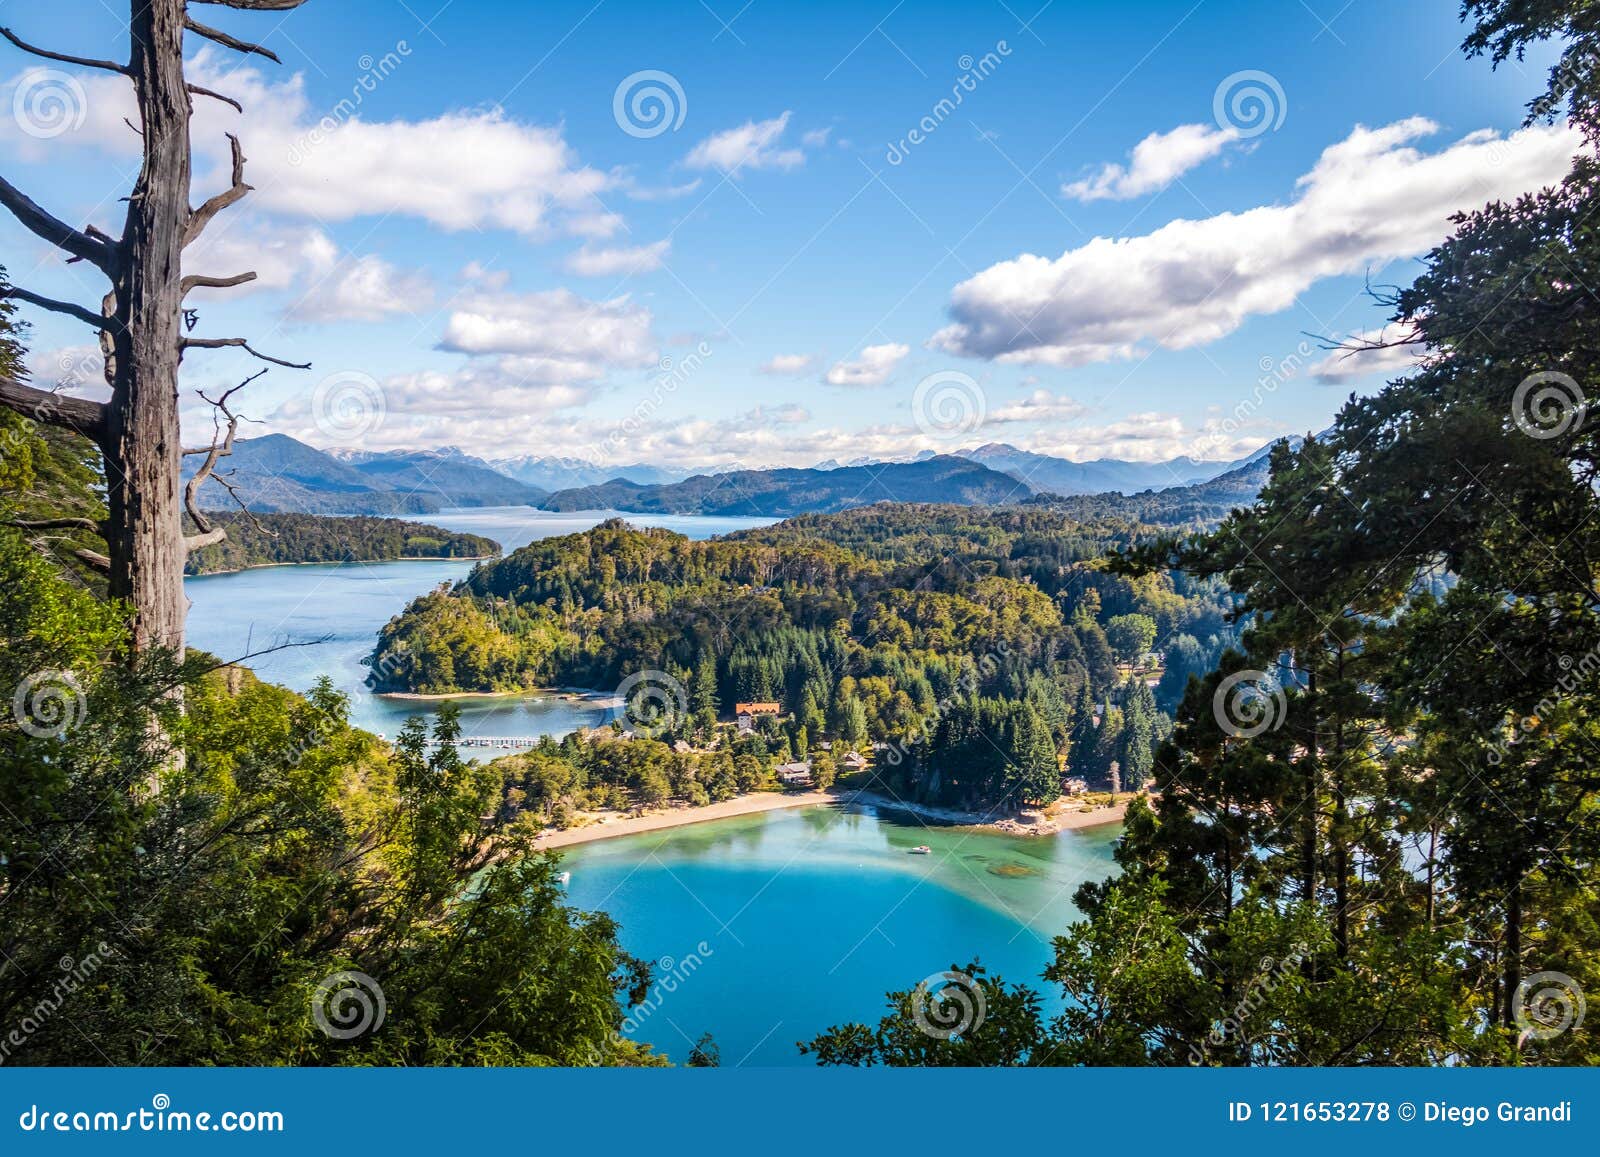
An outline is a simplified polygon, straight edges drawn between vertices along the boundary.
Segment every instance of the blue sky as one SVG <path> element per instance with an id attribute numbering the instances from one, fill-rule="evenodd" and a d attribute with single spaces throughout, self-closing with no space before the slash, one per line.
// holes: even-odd
<path id="1" fill-rule="evenodd" d="M 1280 434 L 1321 429 L 1350 391 L 1370 391 L 1404 367 L 1397 358 L 1329 361 L 1310 334 L 1339 339 L 1383 325 L 1364 282 L 1407 282 L 1451 212 L 1557 180 L 1576 141 L 1563 128 L 1518 129 L 1548 57 L 1501 68 L 1461 58 L 1455 0 L 1124 3 L 847 3 L 420 0 L 315 0 L 286 15 L 195 5 L 196 17 L 276 50 L 283 65 L 218 50 L 190 36 L 190 76 L 246 102 L 245 116 L 202 99 L 194 126 L 197 202 L 225 183 L 226 130 L 241 134 L 256 192 L 190 251 L 189 272 L 262 274 L 246 292 L 195 294 L 199 334 L 248 336 L 262 350 L 315 364 L 309 373 L 276 368 L 248 390 L 247 414 L 316 445 L 385 448 L 454 444 L 486 457 L 547 454 L 694 466 L 796 464 L 1007 442 L 1072 458 L 1234 457 Z M 114 230 L 137 164 L 124 80 L 39 61 L 0 44 L 0 146 L 8 179 L 65 218 Z M 0 21 L 36 45 L 92 57 L 125 55 L 127 38 L 112 0 L 3 0 Z M 92 304 L 103 288 L 8 221 L 0 229 L 0 256 L 18 285 Z M 78 322 L 29 310 L 36 379 L 93 392 L 92 335 Z M 237 381 L 256 367 L 242 353 L 190 353 L 181 385 L 197 433 L 207 422 L 191 391 Z M 666 97 L 666 121 L 632 112 L 628 97 L 651 87 Z"/>

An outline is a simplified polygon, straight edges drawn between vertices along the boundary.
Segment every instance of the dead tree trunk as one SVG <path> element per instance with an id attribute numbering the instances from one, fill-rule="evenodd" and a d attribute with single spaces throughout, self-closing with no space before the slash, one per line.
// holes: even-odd
<path id="1" fill-rule="evenodd" d="M 0 285 L 0 295 L 83 320 L 99 331 L 112 397 L 103 404 L 65 398 L 15 382 L 0 382 L 0 402 L 37 421 L 68 427 L 88 436 L 102 449 L 109 515 L 104 528 L 110 596 L 126 600 L 133 608 L 135 647 L 183 650 L 187 604 L 181 582 L 187 551 L 217 541 L 220 531 L 185 538 L 180 480 L 184 451 L 180 441 L 178 371 L 185 349 L 235 347 L 277 364 L 290 364 L 255 353 L 242 338 L 185 338 L 183 299 L 196 286 L 225 287 L 254 279 L 254 272 L 224 277 L 184 276 L 183 251 L 217 214 L 246 195 L 241 145 L 232 137 L 232 185 L 194 210 L 190 206 L 192 96 L 236 102 L 187 82 L 182 59 L 186 30 L 238 51 L 278 59 L 270 51 L 194 21 L 187 14 L 188 3 L 219 4 L 233 9 L 287 10 L 305 0 L 130 0 L 128 63 L 76 57 L 37 48 L 4 28 L 0 34 L 24 51 L 69 64 L 120 73 L 133 82 L 143 142 L 143 165 L 131 195 L 122 237 L 114 238 L 90 224 L 80 231 L 59 221 L 0 177 L 0 202 L 33 232 L 62 249 L 73 261 L 88 261 L 106 274 L 111 287 L 99 311 Z"/>

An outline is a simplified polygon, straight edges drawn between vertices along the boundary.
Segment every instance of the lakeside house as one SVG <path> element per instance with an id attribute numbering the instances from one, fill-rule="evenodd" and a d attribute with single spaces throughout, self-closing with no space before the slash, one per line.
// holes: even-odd
<path id="1" fill-rule="evenodd" d="M 812 781 L 812 774 L 810 762 L 805 761 L 781 764 L 775 770 L 776 776 L 780 783 L 786 787 L 799 786 L 808 786 Z"/>

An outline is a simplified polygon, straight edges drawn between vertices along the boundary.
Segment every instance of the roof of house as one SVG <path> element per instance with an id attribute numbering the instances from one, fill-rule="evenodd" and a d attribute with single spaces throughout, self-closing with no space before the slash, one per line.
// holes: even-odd
<path id="1" fill-rule="evenodd" d="M 759 714 L 763 713 L 774 714 L 781 712 L 781 704 L 777 702 L 758 701 L 754 702 L 740 702 L 736 704 L 736 714 Z"/>

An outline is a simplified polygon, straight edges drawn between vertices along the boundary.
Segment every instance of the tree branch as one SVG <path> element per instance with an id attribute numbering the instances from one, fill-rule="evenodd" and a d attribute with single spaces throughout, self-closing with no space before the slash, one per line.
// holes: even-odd
<path id="1" fill-rule="evenodd" d="M 98 445 L 102 441 L 106 427 L 106 407 L 101 403 L 38 389 L 25 385 L 10 376 L 0 374 L 0 404 L 32 420 L 71 429 L 89 438 Z"/>
<path id="2" fill-rule="evenodd" d="M 254 54 L 261 55 L 277 63 L 283 63 L 276 54 L 263 46 L 236 38 L 225 32 L 200 23 L 191 17 L 186 17 L 184 27 L 200 36 L 247 55 Z"/>
<path id="3" fill-rule="evenodd" d="M 312 369 L 312 363 L 295 363 L 263 354 L 252 348 L 244 338 L 185 338 L 180 340 L 180 350 L 195 348 L 207 349 L 228 348 L 240 348 L 258 359 L 288 368 L 301 369 Z"/>
<path id="4" fill-rule="evenodd" d="M 9 298 L 29 303 L 44 309 L 70 316 L 84 321 L 98 330 L 111 328 L 113 320 L 76 304 L 49 298 L 15 286 L 0 286 L 0 299 Z"/>
<path id="5" fill-rule="evenodd" d="M 253 190 L 243 179 L 245 159 L 239 140 L 234 134 L 228 134 L 232 158 L 232 172 L 230 188 L 210 198 L 198 209 L 192 211 L 186 227 L 183 244 L 187 246 L 200 236 L 205 228 L 220 212 L 240 200 Z"/>
<path id="6" fill-rule="evenodd" d="M 297 8 L 307 0 L 191 0 L 195 3 L 218 5 L 241 10 L 270 11 L 285 11 Z"/>
<path id="7" fill-rule="evenodd" d="M 210 97 L 229 105 L 242 114 L 244 110 L 242 105 L 239 101 L 208 88 L 190 83 L 186 85 L 187 91 L 191 94 Z"/>
<path id="8" fill-rule="evenodd" d="M 185 296 L 195 288 L 230 288 L 256 280 L 258 275 L 253 271 L 222 278 L 199 275 L 185 276 L 181 283 L 181 293 Z"/>
<path id="9" fill-rule="evenodd" d="M 111 567 L 110 559 L 103 554 L 85 549 L 80 548 L 73 551 L 74 555 L 81 561 L 101 573 L 109 575 Z"/>
<path id="10" fill-rule="evenodd" d="M 87 517 L 61 517 L 41 520 L 23 520 L 11 521 L 5 524 L 17 529 L 28 530 L 81 529 L 104 535 L 105 528 L 103 524 Z"/>
<path id="11" fill-rule="evenodd" d="M 226 391 L 214 401 L 202 392 L 198 395 L 226 418 L 226 433 L 219 438 L 222 424 L 214 419 L 215 429 L 212 445 L 202 451 L 184 450 L 185 455 L 204 451 L 206 459 L 185 486 L 184 499 L 186 510 L 201 533 L 184 538 L 185 550 L 191 552 L 224 541 L 227 536 L 226 528 L 214 526 L 201 510 L 197 500 L 200 487 L 209 478 L 214 478 L 229 494 L 258 528 L 264 530 L 239 496 L 234 486 L 224 478 L 213 474 L 218 460 L 232 455 L 240 418 L 228 406 L 229 399 L 237 392 L 269 371 L 263 369 Z"/>
<path id="12" fill-rule="evenodd" d="M 8 28 L 0 27 L 0 36 L 24 51 L 50 60 L 109 71 L 131 77 L 131 70 L 128 65 L 106 60 L 87 58 L 53 52 L 39 48 L 24 41 L 18 37 Z"/>
<path id="13" fill-rule="evenodd" d="M 67 225 L 40 207 L 0 176 L 0 203 L 16 217 L 20 223 L 38 236 L 78 258 L 90 261 L 109 275 L 113 275 L 119 262 L 117 250 L 88 232 L 79 231 Z"/>

